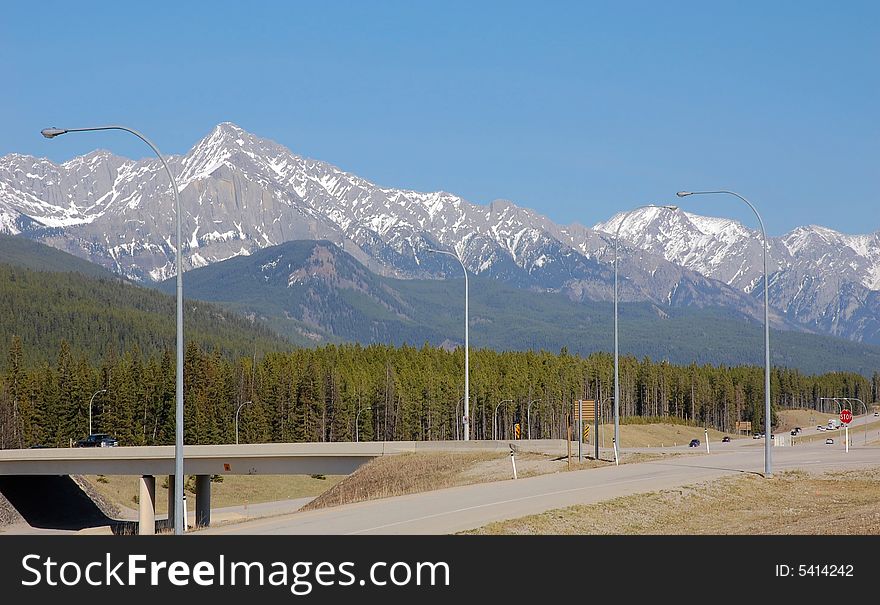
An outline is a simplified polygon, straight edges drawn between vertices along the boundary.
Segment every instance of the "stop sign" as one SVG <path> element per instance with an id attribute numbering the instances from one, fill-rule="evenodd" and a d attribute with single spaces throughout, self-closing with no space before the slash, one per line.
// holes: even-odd
<path id="1" fill-rule="evenodd" d="M 849 424 L 852 420 L 853 416 L 851 411 L 847 409 L 843 409 L 840 414 L 840 420 L 845 424 Z"/>

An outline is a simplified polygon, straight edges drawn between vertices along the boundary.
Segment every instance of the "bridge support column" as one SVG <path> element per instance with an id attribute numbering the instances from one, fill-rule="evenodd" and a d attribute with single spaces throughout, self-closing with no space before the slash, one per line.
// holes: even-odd
<path id="1" fill-rule="evenodd" d="M 167 518 L 170 528 L 173 529 L 175 506 L 176 503 L 174 495 L 175 485 L 175 475 L 169 475 L 167 482 L 168 486 L 167 499 L 167 506 L 168 514 Z"/>
<path id="2" fill-rule="evenodd" d="M 211 487 L 211 475 L 196 475 L 196 500 L 195 523 L 196 527 L 206 527 L 210 525 Z"/>
<path id="3" fill-rule="evenodd" d="M 139 516 L 138 533 L 141 535 L 151 535 L 155 534 L 155 477 L 151 475 L 142 475 L 139 479 Z"/>

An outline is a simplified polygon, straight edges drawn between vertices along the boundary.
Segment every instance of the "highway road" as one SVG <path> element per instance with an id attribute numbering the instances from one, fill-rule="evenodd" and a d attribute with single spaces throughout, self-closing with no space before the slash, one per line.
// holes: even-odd
<path id="1" fill-rule="evenodd" d="M 514 518 L 576 504 L 587 504 L 627 495 L 661 490 L 742 473 L 762 474 L 763 468 L 763 448 L 735 447 L 728 449 L 719 448 L 710 454 L 695 454 L 657 461 L 546 475 L 531 478 L 473 485 L 360 503 L 204 529 L 198 534 L 446 534 L 476 528 L 491 522 Z M 774 472 L 795 469 L 818 471 L 841 470 L 880 465 L 880 447 L 853 447 L 848 454 L 840 448 L 819 442 L 791 447 L 773 447 Z"/>

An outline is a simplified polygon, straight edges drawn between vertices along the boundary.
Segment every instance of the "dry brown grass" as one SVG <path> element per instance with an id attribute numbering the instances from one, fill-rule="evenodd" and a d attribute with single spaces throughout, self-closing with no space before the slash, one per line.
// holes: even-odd
<path id="1" fill-rule="evenodd" d="M 828 419 L 837 418 L 837 413 L 823 413 L 808 409 L 788 409 L 780 410 L 777 415 L 778 425 L 777 432 L 785 431 L 789 431 L 795 427 L 808 428 L 814 427 L 820 424 L 827 425 Z"/>
<path id="2" fill-rule="evenodd" d="M 673 424 L 656 423 L 643 425 L 635 424 L 621 424 L 620 430 L 622 448 L 669 446 L 683 445 L 689 443 L 694 438 L 704 441 L 704 431 L 703 427 Z M 600 446 L 604 442 L 607 447 L 611 448 L 613 435 L 613 424 L 605 424 L 599 426 L 600 434 Z M 724 435 L 728 435 L 732 438 L 739 438 L 735 433 L 723 433 L 713 429 L 709 429 L 710 443 L 718 443 Z"/>
<path id="3" fill-rule="evenodd" d="M 540 514 L 491 524 L 467 533 L 535 535 L 564 534 L 653 534 L 657 535 L 718 534 L 746 535 L 755 534 L 839 534 L 852 535 L 861 534 L 880 535 L 880 466 L 869 469 L 813 475 L 800 471 L 791 471 L 766 479 L 750 475 L 723 478 L 715 481 L 669 490 L 623 497 L 599 503 L 553 510 Z"/>
<path id="4" fill-rule="evenodd" d="M 211 494 L 212 508 L 218 508 L 316 496 L 330 488 L 342 480 L 345 476 L 326 476 L 323 480 L 305 475 L 226 475 L 221 483 L 212 483 Z M 84 477 L 99 494 L 113 503 L 131 509 L 137 510 L 138 478 L 133 476 L 107 476 L 100 478 L 92 475 Z M 156 477 L 156 504 L 157 514 L 167 514 L 167 490 L 165 477 Z"/>
<path id="5" fill-rule="evenodd" d="M 308 504 L 303 510 L 307 510 L 439 489 L 459 484 L 459 477 L 474 465 L 506 460 L 509 456 L 502 452 L 441 452 L 407 453 L 375 458 Z"/>
<path id="6" fill-rule="evenodd" d="M 368 463 L 305 506 L 302 510 L 308 510 L 479 483 L 512 479 L 512 468 L 509 455 L 503 452 L 419 452 L 380 457 Z M 521 453 L 516 456 L 517 475 L 521 478 L 569 470 L 567 457 L 558 457 L 532 453 Z M 626 453 L 621 458 L 621 463 L 634 463 L 672 456 L 677 454 L 654 454 Z M 612 461 L 586 458 L 579 463 L 575 454 L 570 470 L 581 470 L 609 465 Z"/>

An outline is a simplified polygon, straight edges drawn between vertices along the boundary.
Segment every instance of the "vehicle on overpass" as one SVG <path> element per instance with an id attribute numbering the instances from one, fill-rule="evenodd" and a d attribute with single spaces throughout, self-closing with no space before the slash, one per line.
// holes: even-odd
<path id="1" fill-rule="evenodd" d="M 84 439 L 80 440 L 75 443 L 75 447 L 113 447 L 118 446 L 118 440 L 114 437 L 108 434 L 92 434 Z"/>

